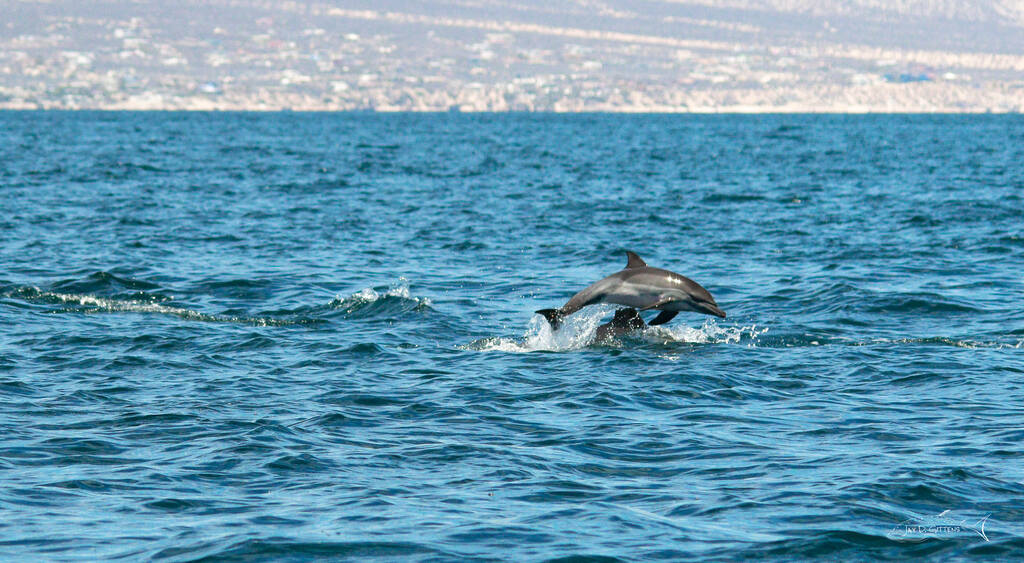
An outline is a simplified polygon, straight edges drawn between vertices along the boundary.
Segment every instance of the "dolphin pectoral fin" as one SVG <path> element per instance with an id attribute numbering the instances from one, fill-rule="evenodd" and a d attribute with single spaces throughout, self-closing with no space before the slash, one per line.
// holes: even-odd
<path id="1" fill-rule="evenodd" d="M 627 250 L 626 252 L 627 256 L 627 264 L 625 269 L 629 269 L 647 267 L 646 262 L 642 259 L 635 253 Z"/>
<path id="2" fill-rule="evenodd" d="M 548 322 L 553 330 L 557 330 L 560 326 L 562 322 L 563 316 L 558 309 L 541 309 L 534 312 L 543 316 Z"/>
<path id="3" fill-rule="evenodd" d="M 658 325 L 664 324 L 668 322 L 674 318 L 678 313 L 677 311 L 670 311 L 664 310 L 652 320 L 648 324 L 653 326 Z"/>

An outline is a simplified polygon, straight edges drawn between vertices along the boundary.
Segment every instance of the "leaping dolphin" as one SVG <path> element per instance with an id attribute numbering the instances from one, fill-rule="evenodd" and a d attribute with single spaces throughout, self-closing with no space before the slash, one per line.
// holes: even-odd
<path id="1" fill-rule="evenodd" d="M 601 303 L 612 303 L 634 308 L 640 311 L 656 309 L 662 312 L 648 324 L 657 325 L 667 323 L 680 312 L 693 311 L 725 318 L 727 314 L 719 308 L 710 293 L 699 284 L 681 275 L 667 270 L 649 267 L 638 255 L 631 251 L 627 251 L 627 264 L 625 269 L 595 282 L 575 295 L 559 309 L 544 309 L 536 311 L 547 319 L 553 329 L 557 329 L 565 317 L 589 305 Z"/>

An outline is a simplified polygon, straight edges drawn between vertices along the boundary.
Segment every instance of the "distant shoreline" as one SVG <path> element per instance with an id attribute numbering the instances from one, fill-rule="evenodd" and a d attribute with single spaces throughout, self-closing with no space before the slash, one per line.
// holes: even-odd
<path id="1" fill-rule="evenodd" d="M 390 109 L 386 110 L 364 109 L 272 108 L 93 108 L 40 107 L 0 107 L 0 113 L 189 113 L 230 114 L 237 113 L 274 114 L 338 114 L 361 115 L 595 115 L 814 115 L 865 115 L 1024 115 L 1024 111 L 1017 109 L 997 109 L 979 108 L 924 110 L 907 109 L 895 110 L 870 109 L 864 110 L 844 110 L 821 108 L 784 109 L 780 108 L 737 109 L 731 108 L 688 110 L 645 109 L 560 111 L 556 110 L 476 110 L 458 111 Z"/>

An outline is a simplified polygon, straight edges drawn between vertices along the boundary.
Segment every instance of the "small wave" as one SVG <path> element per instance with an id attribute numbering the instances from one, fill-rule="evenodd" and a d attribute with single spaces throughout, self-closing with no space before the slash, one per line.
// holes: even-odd
<path id="1" fill-rule="evenodd" d="M 293 320 L 261 317 L 233 316 L 208 314 L 185 308 L 161 304 L 174 298 L 157 294 L 153 295 L 140 292 L 121 298 L 102 297 L 85 294 L 78 294 L 44 291 L 34 287 L 19 287 L 11 291 L 5 292 L 5 296 L 32 303 L 40 303 L 46 305 L 63 305 L 63 308 L 50 309 L 50 313 L 132 313 L 168 315 L 191 321 L 249 324 L 256 326 L 281 326 L 312 323 L 317 321 L 310 319 Z"/>
<path id="2" fill-rule="evenodd" d="M 60 281 L 53 285 L 53 289 L 68 293 L 86 293 L 93 294 L 98 293 L 115 292 L 121 290 L 150 290 L 157 289 L 159 285 L 141 280 L 123 277 L 104 271 L 97 271 L 82 279 L 72 279 Z"/>
<path id="3" fill-rule="evenodd" d="M 1024 349 L 1024 339 L 1014 339 L 1009 337 L 1003 340 L 982 340 L 942 336 L 928 337 L 913 337 L 895 338 L 879 337 L 871 338 L 836 335 L 829 336 L 823 335 L 814 336 L 804 334 L 800 335 L 785 335 L 775 338 L 759 339 L 758 347 L 766 348 L 785 347 L 830 346 L 867 347 L 873 346 L 904 345 L 911 346 L 924 345 L 947 346 L 968 349 Z"/>
<path id="4" fill-rule="evenodd" d="M 402 279 L 396 286 L 378 288 L 366 288 L 347 297 L 334 299 L 325 305 L 247 315 L 242 311 L 226 311 L 220 314 L 211 314 L 169 304 L 173 297 L 155 292 L 137 291 L 102 296 L 86 292 L 48 291 L 35 287 L 18 287 L 0 288 L 0 295 L 23 302 L 51 306 L 46 313 L 131 313 L 168 315 L 191 321 L 247 324 L 257 326 L 283 326 L 317 324 L 328 321 L 318 317 L 326 312 L 338 310 L 347 318 L 366 318 L 388 316 L 429 309 L 431 302 L 428 298 L 411 297 L 406 280 Z M 121 279 L 102 272 L 89 277 L 89 282 L 99 281 L 106 285 L 113 279 L 118 286 L 139 287 L 142 282 L 131 285 L 123 283 Z M 75 282 L 64 282 L 53 287 L 59 289 L 75 286 Z M 231 287 L 237 287 L 237 282 L 231 282 Z"/>
<path id="5" fill-rule="evenodd" d="M 705 203 L 736 203 L 759 202 L 764 201 L 768 198 L 760 195 L 745 193 L 712 193 L 705 196 L 702 200 Z"/>
<path id="6" fill-rule="evenodd" d="M 328 304 L 329 308 L 341 311 L 346 317 L 355 318 L 364 318 L 429 310 L 432 303 L 429 298 L 412 297 L 410 293 L 407 280 L 401 278 L 398 284 L 388 287 L 366 288 L 346 297 L 337 297 Z"/>
<path id="7" fill-rule="evenodd" d="M 924 338 L 882 339 L 875 340 L 869 343 L 916 344 L 926 344 L 943 345 L 969 349 L 1019 349 L 1024 348 L 1024 338 L 1015 343 L 1009 342 L 986 341 L 967 339 L 960 339 L 948 337 L 926 337 Z"/>
<path id="8" fill-rule="evenodd" d="M 866 310 L 873 313 L 912 313 L 920 315 L 925 314 L 968 313 L 981 313 L 985 311 L 968 303 L 964 303 L 950 298 L 935 294 L 919 294 L 913 296 L 901 295 L 889 297 L 883 297 Z"/>
<path id="9" fill-rule="evenodd" d="M 521 339 L 500 337 L 485 338 L 466 345 L 465 349 L 485 351 L 498 351 L 518 353 L 541 351 L 568 351 L 584 349 L 595 344 L 595 335 L 607 314 L 614 310 L 614 306 L 602 305 L 582 311 L 568 318 L 558 331 L 553 331 L 548 323 L 538 315 L 532 316 L 525 336 Z M 756 343 L 759 336 L 767 332 L 767 328 L 759 328 L 755 325 L 739 327 L 720 327 L 714 319 L 707 319 L 699 329 L 683 325 L 671 327 L 659 326 L 646 328 L 637 335 L 628 337 L 652 344 L 734 344 L 746 341 L 752 345 Z"/>
<path id="10" fill-rule="evenodd" d="M 18 287 L 4 293 L 5 296 L 21 299 L 25 301 L 39 303 L 55 305 L 68 304 L 112 308 L 135 306 L 150 306 L 159 307 L 161 303 L 173 300 L 171 296 L 156 293 L 140 291 L 116 296 L 106 297 L 84 294 L 44 291 L 36 287 Z"/>

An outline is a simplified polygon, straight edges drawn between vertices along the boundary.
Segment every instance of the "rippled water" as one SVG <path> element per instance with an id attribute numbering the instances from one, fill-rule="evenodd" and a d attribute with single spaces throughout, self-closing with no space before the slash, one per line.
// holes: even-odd
<path id="1" fill-rule="evenodd" d="M 615 560 L 788 558 L 1022 558 L 1024 549 L 1024 119 L 1018 116 L 677 116 L 176 114 L 6 112 L 0 123 L 0 557 L 30 559 L 267 559 L 540 560 L 577 555 Z M 589 343 L 612 306 L 585 308 L 555 335 L 533 310 L 560 305 L 578 289 L 625 266 L 624 249 L 701 282 L 729 314 L 725 320 L 684 313 L 670 323 L 602 346 Z M 944 513 L 966 526 L 899 535 L 898 527 Z"/>

